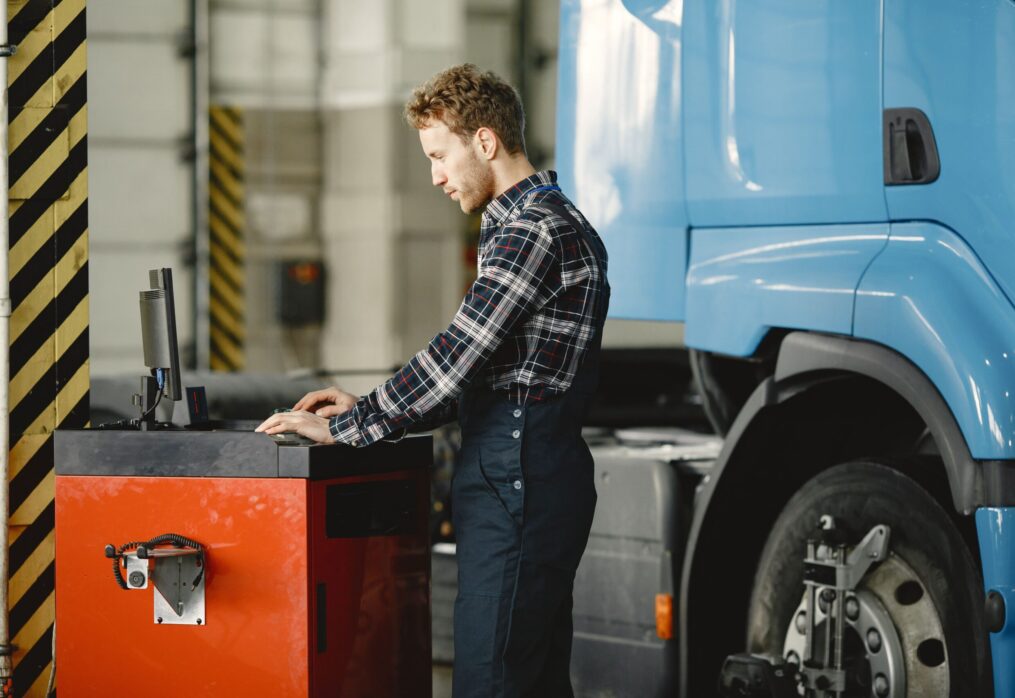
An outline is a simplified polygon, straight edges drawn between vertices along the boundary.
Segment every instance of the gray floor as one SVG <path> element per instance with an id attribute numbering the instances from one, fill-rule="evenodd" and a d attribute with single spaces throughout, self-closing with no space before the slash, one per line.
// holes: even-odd
<path id="1" fill-rule="evenodd" d="M 431 596 L 433 669 L 432 673 L 433 698 L 450 698 L 453 654 L 452 622 L 454 601 L 457 591 L 457 568 L 452 545 L 437 545 L 433 553 L 431 570 L 432 576 Z"/>
<path id="2" fill-rule="evenodd" d="M 432 683 L 433 689 L 433 698 L 450 698 L 451 694 L 451 683 L 452 671 L 451 666 L 443 664 L 438 664 L 434 663 L 432 674 L 433 679 Z"/>

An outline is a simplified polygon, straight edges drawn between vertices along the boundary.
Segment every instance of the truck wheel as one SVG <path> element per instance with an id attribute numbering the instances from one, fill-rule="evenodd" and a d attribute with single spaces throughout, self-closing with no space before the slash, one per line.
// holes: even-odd
<path id="1" fill-rule="evenodd" d="M 797 660 L 794 652 L 802 646 L 798 623 L 803 596 L 803 563 L 808 539 L 816 538 L 820 517 L 830 515 L 851 545 L 856 543 L 873 527 L 884 523 L 891 528 L 889 557 L 871 568 L 858 585 L 856 596 L 872 607 L 864 615 L 878 618 L 884 632 L 872 636 L 889 652 L 870 653 L 866 636 L 870 629 L 847 631 L 845 660 L 851 689 L 844 695 L 924 696 L 947 697 L 991 695 L 991 676 L 983 609 L 982 584 L 976 563 L 951 519 L 938 503 L 912 479 L 884 465 L 868 462 L 838 465 L 815 476 L 792 497 L 776 521 L 760 557 L 748 611 L 747 650 Z M 900 656 L 889 673 L 876 665 L 877 657 Z M 906 689 L 881 693 L 888 686 L 900 685 L 900 673 Z"/>

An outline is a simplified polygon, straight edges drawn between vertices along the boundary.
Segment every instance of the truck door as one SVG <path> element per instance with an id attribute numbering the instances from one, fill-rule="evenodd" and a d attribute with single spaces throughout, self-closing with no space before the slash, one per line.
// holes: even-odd
<path id="1" fill-rule="evenodd" d="M 847 335 L 852 334 L 855 291 L 869 262 L 883 249 L 888 236 L 887 209 L 884 198 L 881 126 L 881 0 L 772 0 L 764 3 L 735 0 L 686 0 L 683 30 L 687 209 L 691 226 L 685 307 L 685 342 L 691 348 L 736 356 L 751 356 L 772 330 L 796 329 Z"/>
<path id="2" fill-rule="evenodd" d="M 776 2 L 739 2 L 735 0 L 686 0 L 683 29 L 687 206 L 692 227 L 865 223 L 887 220 L 882 174 L 881 129 L 881 0 L 780 0 Z"/>
<path id="3" fill-rule="evenodd" d="M 1015 225 L 1015 74 L 1015 4 L 1009 0 L 884 0 L 884 105 L 886 109 L 917 109 L 924 113 L 929 130 L 922 135 L 913 123 L 902 147 L 914 150 L 906 155 L 918 159 L 929 137 L 938 152 L 939 172 L 934 180 L 926 183 L 908 183 L 901 177 L 884 188 L 891 220 L 926 220 L 938 222 L 955 232 L 975 253 L 1011 301 L 1015 301 Z"/>
<path id="4" fill-rule="evenodd" d="M 657 320 L 683 320 L 687 224 L 684 202 L 681 90 L 682 0 L 561 0 L 561 16 L 556 160 L 561 185 L 603 237 L 609 252 L 609 276 L 612 286 L 611 317 Z"/>

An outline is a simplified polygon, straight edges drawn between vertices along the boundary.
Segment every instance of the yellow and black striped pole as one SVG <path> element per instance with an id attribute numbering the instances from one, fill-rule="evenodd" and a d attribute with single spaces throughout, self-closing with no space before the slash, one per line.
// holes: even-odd
<path id="1" fill-rule="evenodd" d="M 10 628 L 15 651 L 14 687 L 17 695 L 44 697 L 52 663 L 51 648 L 55 609 L 53 430 L 59 427 L 84 427 L 88 421 L 89 389 L 86 50 L 85 0 L 10 0 L 9 7 L 9 41 L 17 46 L 17 54 L 9 60 L 9 180 L 10 218 L 9 258 L 12 311 L 10 327 Z"/>
<path id="2" fill-rule="evenodd" d="M 210 343 L 209 364 L 211 369 L 221 371 L 238 371 L 244 369 L 245 317 L 244 239 L 245 225 L 244 202 L 244 135 L 242 113 L 236 108 L 212 107 L 210 111 L 209 147 L 209 204 L 209 331 Z"/>

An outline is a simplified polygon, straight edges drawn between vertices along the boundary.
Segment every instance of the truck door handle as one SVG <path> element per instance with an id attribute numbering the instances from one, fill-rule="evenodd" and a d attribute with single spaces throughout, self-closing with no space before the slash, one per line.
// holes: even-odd
<path id="1" fill-rule="evenodd" d="M 935 139 L 931 125 L 926 115 L 921 110 L 914 108 L 895 108 L 883 110 L 883 136 L 884 184 L 890 185 L 926 184 L 935 181 L 940 173 L 940 164 Z"/>

